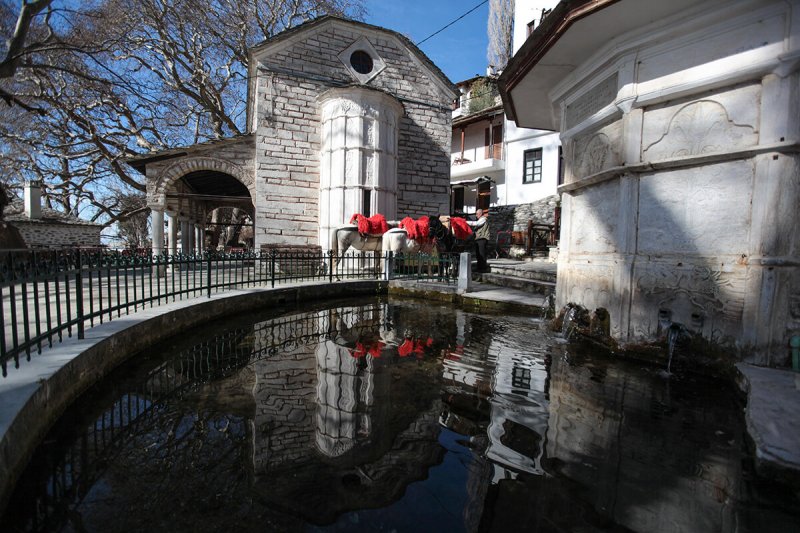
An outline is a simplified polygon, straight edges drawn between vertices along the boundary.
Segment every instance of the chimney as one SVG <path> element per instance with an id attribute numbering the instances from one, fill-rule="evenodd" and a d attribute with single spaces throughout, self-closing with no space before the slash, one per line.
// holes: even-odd
<path id="1" fill-rule="evenodd" d="M 24 207 L 26 215 L 31 219 L 40 219 L 42 215 L 41 204 L 41 181 L 35 180 L 26 182 L 24 189 Z"/>

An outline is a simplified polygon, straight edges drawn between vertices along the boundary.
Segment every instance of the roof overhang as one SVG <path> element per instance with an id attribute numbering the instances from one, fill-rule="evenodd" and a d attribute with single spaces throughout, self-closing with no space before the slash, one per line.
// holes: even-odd
<path id="1" fill-rule="evenodd" d="M 162 161 L 186 156 L 195 152 L 200 151 L 207 150 L 211 148 L 221 148 L 230 144 L 234 144 L 242 142 L 252 142 L 256 137 L 252 134 L 242 134 L 233 137 L 221 139 L 214 139 L 193 145 L 162 150 L 125 158 L 121 160 L 141 173 L 145 173 L 147 165 Z"/>
<path id="2" fill-rule="evenodd" d="M 471 179 L 455 181 L 450 183 L 451 188 L 464 187 L 481 183 L 486 182 L 496 183 L 491 177 L 487 176 L 481 176 Z"/>
<path id="3" fill-rule="evenodd" d="M 697 5 L 697 0 L 565 0 L 558 4 L 526 41 L 510 61 L 497 81 L 508 118 L 521 127 L 559 131 L 560 127 L 560 110 L 553 101 L 553 89 L 558 85 L 587 59 L 621 35 L 639 30 Z"/>
<path id="4" fill-rule="evenodd" d="M 469 125 L 486 120 L 490 120 L 499 115 L 502 115 L 504 111 L 502 104 L 498 104 L 475 113 L 464 115 L 453 120 L 452 126 L 454 129 L 459 128 L 463 128 Z"/>

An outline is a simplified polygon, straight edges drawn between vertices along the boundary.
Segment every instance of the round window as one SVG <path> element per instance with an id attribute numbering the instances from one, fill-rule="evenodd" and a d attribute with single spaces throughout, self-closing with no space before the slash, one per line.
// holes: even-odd
<path id="1" fill-rule="evenodd" d="M 350 63 L 355 71 L 361 74 L 369 74 L 373 69 L 373 61 L 371 56 L 366 51 L 358 50 L 351 54 L 350 59 Z"/>

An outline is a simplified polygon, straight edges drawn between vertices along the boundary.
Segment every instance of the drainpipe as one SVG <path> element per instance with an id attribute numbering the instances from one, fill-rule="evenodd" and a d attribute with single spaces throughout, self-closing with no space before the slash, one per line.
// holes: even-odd
<path id="1" fill-rule="evenodd" d="M 791 348 L 792 360 L 792 369 L 797 372 L 800 371 L 800 335 L 796 335 L 791 338 L 789 343 Z"/>

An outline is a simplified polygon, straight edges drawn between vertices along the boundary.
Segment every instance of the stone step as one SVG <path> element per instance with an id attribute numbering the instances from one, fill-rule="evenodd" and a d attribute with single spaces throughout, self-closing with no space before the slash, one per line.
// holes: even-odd
<path id="1" fill-rule="evenodd" d="M 494 265 L 491 265 L 491 274 L 545 282 L 549 282 L 555 284 L 556 280 L 556 272 L 548 270 L 528 269 L 520 269 L 512 266 Z"/>
<path id="2" fill-rule="evenodd" d="M 512 276 L 495 273 L 493 268 L 492 272 L 477 274 L 477 281 L 484 283 L 521 290 L 536 294 L 549 295 L 555 292 L 556 285 L 555 281 L 536 279 L 525 277 Z"/>

